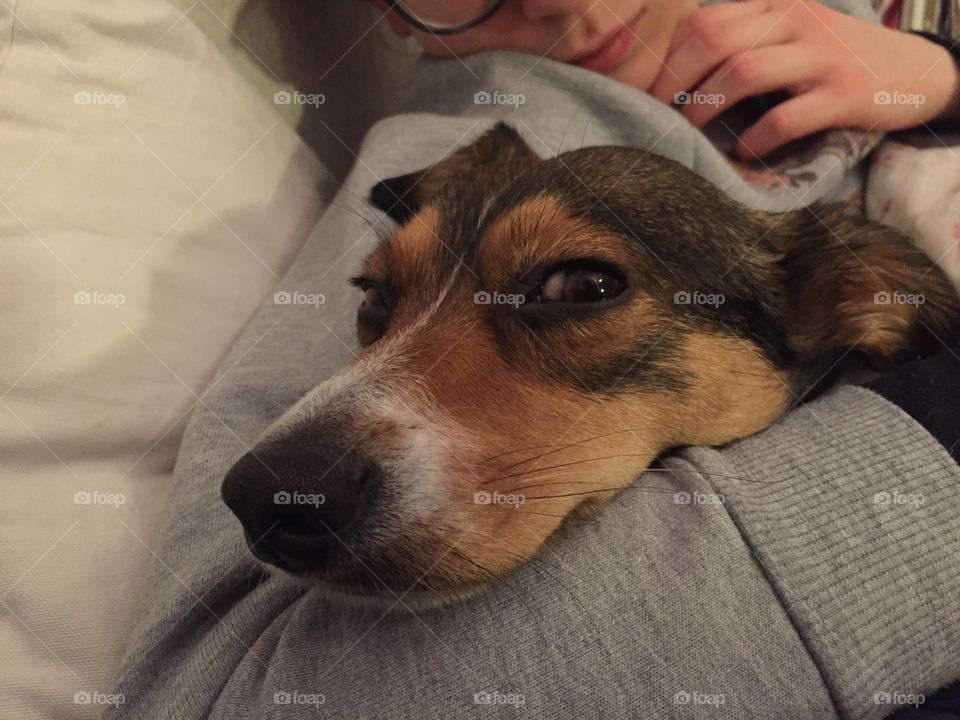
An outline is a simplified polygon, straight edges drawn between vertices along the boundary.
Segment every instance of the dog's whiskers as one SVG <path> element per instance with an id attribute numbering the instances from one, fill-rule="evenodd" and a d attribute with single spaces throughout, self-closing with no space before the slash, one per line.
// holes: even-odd
<path id="1" fill-rule="evenodd" d="M 527 511 L 518 509 L 514 509 L 513 512 L 523 515 L 533 515 L 547 517 L 551 517 L 562 520 L 567 520 L 569 519 L 569 515 L 532 511 Z M 596 520 L 568 520 L 571 524 L 579 526 L 582 525 L 591 525 L 596 523 Z"/>
<path id="2" fill-rule="evenodd" d="M 523 460 L 519 461 L 503 469 L 510 469 L 516 465 L 531 461 L 561 450 L 567 449 L 605 438 L 620 434 L 627 433 L 641 432 L 649 428 L 634 427 L 624 429 L 592 436 L 581 440 L 563 445 L 557 445 L 556 443 L 533 446 L 505 451 L 482 460 L 477 463 L 478 466 L 482 465 L 504 456 L 512 454 L 545 448 L 550 448 L 549 452 Z"/>
<path id="3" fill-rule="evenodd" d="M 553 574 L 547 568 L 555 570 L 564 570 L 572 575 L 577 576 L 568 570 L 548 563 L 543 558 L 534 556 L 530 557 L 515 553 L 508 550 L 503 550 L 504 554 L 518 560 L 522 563 L 530 563 L 569 594 L 584 611 L 586 609 L 576 594 Z M 490 580 L 496 580 L 499 578 L 489 570 L 464 554 L 459 552 L 455 547 L 451 549 L 457 556 L 485 572 Z M 495 541 L 493 537 L 486 533 L 480 532 L 473 532 L 483 540 Z M 529 609 L 529 605 L 516 591 L 510 588 L 514 595 Z"/>
<path id="4" fill-rule="evenodd" d="M 655 454 L 651 453 L 622 453 L 602 456 L 593 458 L 584 458 L 554 465 L 500 476 L 497 480 L 507 480 L 516 477 L 526 477 L 526 476 L 581 464 L 621 458 L 650 458 Z"/>
<path id="5" fill-rule="evenodd" d="M 362 212 L 360 208 L 367 208 L 362 198 L 352 193 L 360 202 L 359 206 L 355 206 L 338 197 L 333 200 L 334 205 L 348 211 L 364 222 L 375 234 L 379 243 L 385 242 L 391 237 L 391 232 L 389 228 L 385 226 L 381 218 L 377 217 L 372 218 Z"/>
<path id="6" fill-rule="evenodd" d="M 550 482 L 539 482 L 513 485 L 503 489 L 514 493 L 520 490 L 528 490 L 545 487 L 554 486 L 593 485 L 605 485 L 604 481 L 576 480 L 558 480 Z M 713 477 L 753 484 L 770 484 L 761 480 L 752 479 L 743 477 L 705 471 L 698 469 L 695 474 L 709 477 Z M 672 468 L 648 468 L 638 475 L 638 477 L 651 473 L 667 473 L 673 475 L 678 475 L 682 472 Z M 659 488 L 651 486 L 639 486 L 632 484 L 623 489 L 635 489 L 673 491 L 675 488 Z M 580 462 L 591 462 L 605 459 L 607 458 L 590 458 Z M 529 473 L 535 479 L 535 473 Z"/>
<path id="7" fill-rule="evenodd" d="M 634 487 L 631 485 L 626 485 L 607 488 L 599 488 L 594 490 L 579 492 L 540 496 L 525 496 L 525 502 L 530 501 L 556 499 L 585 496 L 603 492 L 619 492 Z"/>
<path id="8" fill-rule="evenodd" d="M 489 581 L 494 581 L 498 580 L 498 576 L 492 571 L 483 565 L 451 545 L 449 546 L 451 554 L 464 561 L 481 571 L 485 579 Z M 533 612 L 529 605 L 517 591 L 508 585 L 509 591 L 529 610 Z"/>

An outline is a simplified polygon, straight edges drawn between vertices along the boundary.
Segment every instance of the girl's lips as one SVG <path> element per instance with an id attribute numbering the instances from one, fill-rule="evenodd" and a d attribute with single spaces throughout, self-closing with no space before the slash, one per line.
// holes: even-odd
<path id="1" fill-rule="evenodd" d="M 617 67 L 636 40 L 634 29 L 642 13 L 638 13 L 635 17 L 622 25 L 618 30 L 614 30 L 599 43 L 596 48 L 569 61 L 588 70 L 604 74 L 609 73 Z"/>

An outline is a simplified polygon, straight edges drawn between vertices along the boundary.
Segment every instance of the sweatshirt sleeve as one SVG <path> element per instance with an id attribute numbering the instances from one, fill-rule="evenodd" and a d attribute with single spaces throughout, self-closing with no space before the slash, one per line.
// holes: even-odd
<path id="1" fill-rule="evenodd" d="M 842 718 L 882 718 L 919 692 L 928 695 L 960 676 L 960 470 L 944 445 L 957 430 L 960 406 L 945 393 L 936 411 L 908 389 L 937 382 L 952 361 L 937 357 L 930 365 L 918 364 L 880 380 L 873 389 L 843 385 L 795 411 L 765 432 L 718 451 L 696 447 L 685 452 L 724 497 L 726 507 L 783 604 L 819 669 Z"/>

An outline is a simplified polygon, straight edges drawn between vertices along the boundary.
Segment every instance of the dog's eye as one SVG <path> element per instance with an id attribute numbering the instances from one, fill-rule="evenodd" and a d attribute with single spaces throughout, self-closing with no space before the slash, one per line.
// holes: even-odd
<path id="1" fill-rule="evenodd" d="M 364 287 L 364 296 L 360 306 L 360 311 L 369 311 L 372 309 L 379 307 L 385 307 L 385 302 L 379 289 L 373 286 Z"/>
<path id="2" fill-rule="evenodd" d="M 359 342 L 364 347 L 378 340 L 386 331 L 389 324 L 390 311 L 384 293 L 378 284 L 368 278 L 352 278 L 351 283 L 364 291 L 364 295 L 357 312 L 357 329 Z"/>
<path id="3" fill-rule="evenodd" d="M 618 296 L 625 288 L 624 282 L 610 274 L 597 269 L 573 267 L 558 270 L 547 276 L 528 296 L 527 302 L 595 303 L 609 300 Z"/>

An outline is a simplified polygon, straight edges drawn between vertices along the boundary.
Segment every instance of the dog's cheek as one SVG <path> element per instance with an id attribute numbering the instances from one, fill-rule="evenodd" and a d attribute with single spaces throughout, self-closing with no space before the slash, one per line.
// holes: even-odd
<path id="1" fill-rule="evenodd" d="M 675 405 L 674 418 L 677 444 L 720 445 L 755 433 L 771 425 L 792 403 L 791 378 L 787 370 L 776 368 L 752 341 L 729 334 L 695 331 L 686 336 L 681 355 L 689 385 L 683 392 L 683 400 Z"/>

